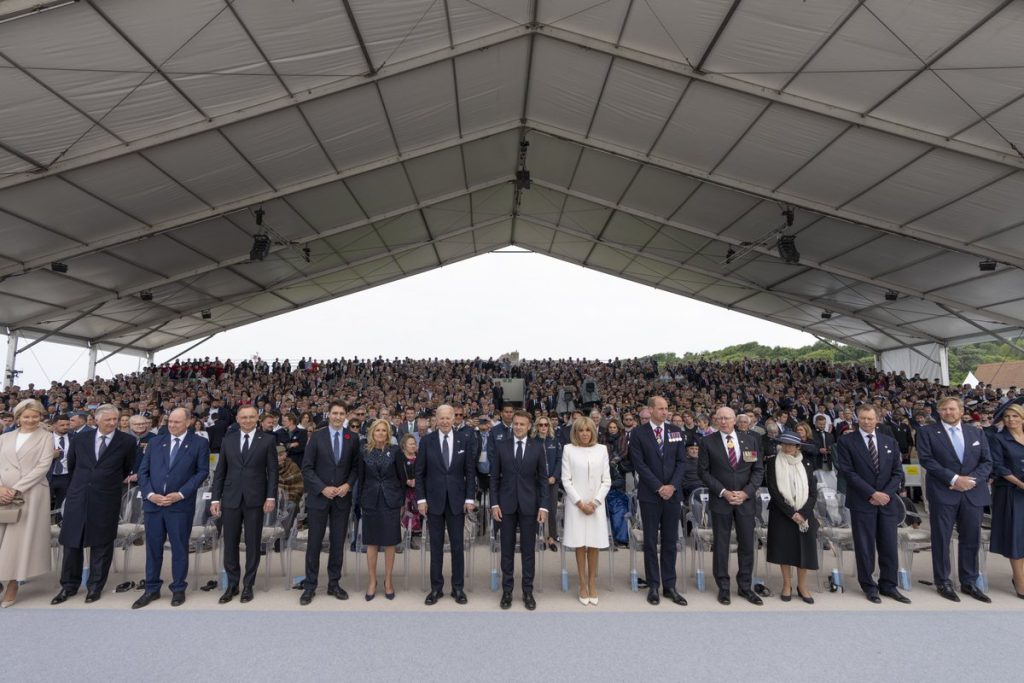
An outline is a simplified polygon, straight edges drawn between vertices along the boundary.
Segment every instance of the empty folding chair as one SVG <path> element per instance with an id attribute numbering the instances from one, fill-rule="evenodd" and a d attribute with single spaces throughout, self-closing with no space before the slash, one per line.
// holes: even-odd
<path id="1" fill-rule="evenodd" d="M 836 560 L 836 565 L 831 574 L 829 581 L 832 592 L 845 590 L 844 579 L 845 551 L 853 551 L 853 538 L 849 511 L 845 505 L 845 496 L 834 489 L 827 487 L 823 487 L 818 490 L 818 495 L 815 507 L 815 514 L 819 522 L 822 541 L 827 542 Z"/>
<path id="2" fill-rule="evenodd" d="M 901 589 L 908 591 L 912 590 L 912 565 L 915 552 L 930 546 L 930 533 L 927 529 L 914 528 L 913 524 L 921 521 L 921 517 L 918 513 L 909 511 L 904 500 L 901 496 L 897 496 L 900 506 L 900 520 L 897 531 L 901 566 L 898 573 L 898 580 Z"/>

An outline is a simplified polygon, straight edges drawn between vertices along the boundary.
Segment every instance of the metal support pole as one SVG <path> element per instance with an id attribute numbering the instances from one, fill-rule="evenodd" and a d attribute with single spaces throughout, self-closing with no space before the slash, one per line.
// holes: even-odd
<path id="1" fill-rule="evenodd" d="M 89 352 L 87 375 L 86 374 L 87 380 L 91 380 L 95 378 L 96 374 L 96 369 L 98 346 L 94 345 L 90 345 Z"/>
<path id="2" fill-rule="evenodd" d="M 16 376 L 16 361 L 17 349 L 20 338 L 20 334 L 16 331 L 11 331 L 8 333 L 7 346 L 4 374 L 2 380 L 3 386 L 8 387 L 14 385 Z"/>

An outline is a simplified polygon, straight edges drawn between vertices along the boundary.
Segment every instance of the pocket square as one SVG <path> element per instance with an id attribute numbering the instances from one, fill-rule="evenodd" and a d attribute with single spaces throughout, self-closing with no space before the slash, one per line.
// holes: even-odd
<path id="1" fill-rule="evenodd" d="M 973 446 L 979 446 L 980 444 L 980 442 L 978 441 L 976 441 L 971 444 Z"/>
<path id="2" fill-rule="evenodd" d="M 465 452 L 465 449 L 461 449 L 456 452 L 459 454 L 461 454 Z"/>

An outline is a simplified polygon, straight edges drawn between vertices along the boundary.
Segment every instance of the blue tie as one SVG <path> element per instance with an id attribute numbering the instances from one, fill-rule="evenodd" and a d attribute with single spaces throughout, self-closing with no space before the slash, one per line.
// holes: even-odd
<path id="1" fill-rule="evenodd" d="M 340 461 L 341 454 L 340 443 L 340 432 L 335 431 L 333 439 L 333 455 L 336 466 Z"/>
<path id="2" fill-rule="evenodd" d="M 950 437 L 958 458 L 961 463 L 963 464 L 965 447 L 964 444 L 963 437 L 959 429 L 955 427 L 949 427 Z"/>
<path id="3" fill-rule="evenodd" d="M 175 438 L 173 441 L 173 445 L 170 452 L 169 461 L 169 469 L 173 468 L 175 460 L 177 456 L 180 444 L 180 438 Z"/>

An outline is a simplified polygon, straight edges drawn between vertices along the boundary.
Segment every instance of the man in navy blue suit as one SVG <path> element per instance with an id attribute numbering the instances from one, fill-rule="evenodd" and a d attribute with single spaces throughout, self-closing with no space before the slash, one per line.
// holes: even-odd
<path id="1" fill-rule="evenodd" d="M 146 581 L 144 594 L 132 605 L 133 610 L 144 607 L 160 597 L 161 573 L 165 541 L 170 540 L 172 559 L 172 606 L 179 606 L 185 602 L 186 582 L 189 558 L 189 543 L 195 510 L 197 491 L 209 474 L 209 441 L 188 430 L 192 416 L 186 408 L 175 408 L 168 416 L 168 433 L 153 437 L 148 443 L 138 472 L 140 492 L 144 500 L 144 517 L 146 536 Z"/>
<path id="2" fill-rule="evenodd" d="M 524 606 L 529 610 L 537 608 L 533 592 L 537 527 L 544 524 L 548 512 L 546 508 L 547 476 L 545 450 L 540 441 L 528 437 L 531 421 L 529 413 L 521 410 L 513 413 L 510 435 L 499 442 L 495 442 L 491 457 L 490 484 L 491 514 L 500 527 L 502 586 L 501 609 L 511 608 L 514 579 L 514 555 L 517 527 L 520 535 L 520 551 L 522 562 L 522 585 Z"/>
<path id="3" fill-rule="evenodd" d="M 963 404 L 959 398 L 945 396 L 938 404 L 940 423 L 920 427 L 917 432 L 917 446 L 920 463 L 927 471 L 926 486 L 931 532 L 931 548 L 934 578 L 938 593 L 949 601 L 960 601 L 950 581 L 950 544 L 954 523 L 958 531 L 958 570 L 961 591 L 982 602 L 992 602 L 978 586 L 978 554 L 980 546 L 983 508 L 991 502 L 988 480 L 992 470 L 992 462 L 987 439 L 980 428 L 961 423 Z"/>
<path id="4" fill-rule="evenodd" d="M 876 604 L 881 602 L 880 594 L 905 604 L 911 602 L 897 590 L 898 554 L 898 526 L 901 516 L 900 503 L 896 498 L 903 481 L 902 459 L 896 439 L 877 431 L 878 411 L 872 404 L 863 404 L 857 408 L 858 428 L 843 434 L 836 443 L 837 465 L 846 482 L 846 505 L 850 513 L 858 580 L 868 600 Z M 879 578 L 877 582 L 873 578 L 877 551 Z"/>
<path id="5" fill-rule="evenodd" d="M 431 590 L 424 603 L 433 606 L 443 595 L 444 534 L 447 527 L 452 557 L 452 595 L 458 604 L 466 604 L 468 600 L 464 590 L 464 536 L 465 512 L 475 509 L 476 440 L 472 430 L 457 430 L 453 429 L 454 409 L 449 405 L 441 405 L 436 412 L 437 430 L 421 440 L 415 466 L 415 482 L 419 512 L 426 517 L 429 533 Z"/>
<path id="6" fill-rule="evenodd" d="M 685 470 L 685 440 L 682 430 L 666 422 L 668 409 L 666 400 L 661 395 L 649 398 L 650 422 L 634 430 L 629 441 L 629 456 L 638 477 L 637 494 L 643 523 L 645 572 L 648 589 L 647 601 L 653 605 L 659 604 L 659 585 L 665 595 L 678 605 L 687 605 L 686 600 L 676 589 L 676 557 L 681 509 L 681 491 Z M 660 561 L 658 553 L 659 533 L 661 546 Z"/>

